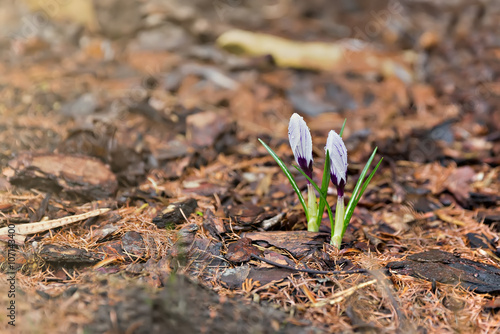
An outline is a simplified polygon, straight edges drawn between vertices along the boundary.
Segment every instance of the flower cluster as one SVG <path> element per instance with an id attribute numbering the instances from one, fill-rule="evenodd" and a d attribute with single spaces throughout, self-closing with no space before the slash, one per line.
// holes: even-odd
<path id="1" fill-rule="evenodd" d="M 333 129 L 329 132 L 325 148 L 326 157 L 321 188 L 312 180 L 313 170 L 312 137 L 305 121 L 300 115 L 294 113 L 291 117 L 288 129 L 289 142 L 296 161 L 299 167 L 295 167 L 308 179 L 308 199 L 306 203 L 295 181 L 287 167 L 271 148 L 259 139 L 259 140 L 273 157 L 286 175 L 298 196 L 306 214 L 308 230 L 318 232 L 323 212 L 326 205 L 332 229 L 331 244 L 339 248 L 344 234 L 355 207 L 374 174 L 380 165 L 382 158 L 369 176 L 365 180 L 365 176 L 374 158 L 377 149 L 375 148 L 369 160 L 365 166 L 355 187 L 348 205 L 344 207 L 344 196 L 347 179 L 347 149 L 341 137 L 344 128 L 345 122 L 339 135 Z M 337 204 L 334 219 L 326 198 L 330 179 L 337 189 Z M 319 206 L 318 205 L 315 190 L 320 195 Z"/>

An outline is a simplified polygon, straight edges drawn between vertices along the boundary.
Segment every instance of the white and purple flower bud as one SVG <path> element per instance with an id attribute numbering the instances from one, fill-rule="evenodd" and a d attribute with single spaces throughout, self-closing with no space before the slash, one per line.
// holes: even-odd
<path id="1" fill-rule="evenodd" d="M 312 140 L 309 128 L 307 127 L 306 123 L 302 117 L 296 113 L 291 116 L 289 124 L 288 133 L 290 145 L 296 161 L 299 166 L 304 172 L 307 175 L 312 179 L 313 164 L 312 149 Z"/>
<path id="2" fill-rule="evenodd" d="M 347 179 L 347 151 L 344 143 L 342 139 L 335 131 L 331 130 L 329 133 L 325 149 L 329 151 L 330 161 L 330 174 L 332 182 L 337 188 L 337 193 L 339 197 L 344 197 L 344 190 Z"/>

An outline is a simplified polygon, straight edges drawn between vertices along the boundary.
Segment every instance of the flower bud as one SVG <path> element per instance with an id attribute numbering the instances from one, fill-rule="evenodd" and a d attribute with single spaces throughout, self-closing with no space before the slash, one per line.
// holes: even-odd
<path id="1" fill-rule="evenodd" d="M 331 130 L 328 135 L 327 142 L 325 147 L 325 151 L 328 150 L 330 159 L 330 174 L 332 182 L 337 188 L 338 196 L 344 196 L 344 189 L 347 179 L 347 151 L 344 143 L 342 139 L 335 131 Z"/>
<path id="2" fill-rule="evenodd" d="M 312 179 L 313 162 L 312 151 L 312 140 L 309 128 L 307 127 L 306 123 L 303 118 L 296 113 L 291 116 L 289 124 L 288 133 L 290 145 L 296 161 L 299 166 L 304 172 L 307 175 Z"/>

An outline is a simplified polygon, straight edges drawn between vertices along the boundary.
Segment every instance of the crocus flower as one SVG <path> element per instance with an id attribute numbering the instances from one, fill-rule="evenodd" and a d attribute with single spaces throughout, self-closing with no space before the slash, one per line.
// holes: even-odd
<path id="1" fill-rule="evenodd" d="M 344 143 L 341 137 L 332 129 L 329 133 L 325 149 L 329 151 L 330 159 L 330 174 L 332 182 L 337 188 L 338 196 L 343 197 L 345 185 L 347 180 L 347 151 Z"/>
<path id="2" fill-rule="evenodd" d="M 332 182 L 337 186 L 337 203 L 335 215 L 335 220 L 333 232 L 331 240 L 331 244 L 340 249 L 343 234 L 344 224 L 344 215 L 345 211 L 344 200 L 344 190 L 347 179 L 347 151 L 344 143 L 340 136 L 335 131 L 331 130 L 329 133 L 325 150 L 329 151 L 330 159 L 330 174 Z"/>
<path id="3" fill-rule="evenodd" d="M 312 140 L 310 131 L 302 117 L 295 112 L 290 119 L 288 131 L 289 140 L 296 162 L 305 174 L 312 179 L 313 164 L 312 149 Z M 318 211 L 317 203 L 314 187 L 308 182 L 308 199 L 306 216 L 308 221 L 308 230 L 316 232 L 319 230 L 319 226 L 316 226 Z"/>
<path id="4" fill-rule="evenodd" d="M 288 133 L 290 145 L 296 161 L 299 166 L 304 172 L 307 175 L 312 178 L 313 163 L 312 150 L 312 140 L 310 132 L 303 118 L 296 113 L 291 116 L 289 124 Z"/>

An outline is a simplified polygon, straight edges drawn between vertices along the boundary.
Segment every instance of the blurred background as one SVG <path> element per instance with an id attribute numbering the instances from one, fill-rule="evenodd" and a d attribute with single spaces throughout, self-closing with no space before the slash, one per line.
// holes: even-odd
<path id="1" fill-rule="evenodd" d="M 288 119 L 294 111 L 306 117 L 314 133 L 323 137 L 332 128 L 338 129 L 346 117 L 349 121 L 346 131 L 350 151 L 354 160 L 360 160 L 375 143 L 382 154 L 398 159 L 427 162 L 446 156 L 459 160 L 484 159 L 498 163 L 500 130 L 499 104 L 500 6 L 499 1 L 448 1 L 418 0 L 371 1 L 365 0 L 331 2 L 327 1 L 259 0 L 254 1 L 234 0 L 150 1 L 0 0 L 0 82 L 1 105 L 0 162 L 5 163 L 12 153 L 28 149 L 90 154 L 110 163 L 116 174 L 128 169 L 140 175 L 187 150 L 194 126 L 185 119 L 201 111 L 212 111 L 219 115 L 220 130 L 212 129 L 216 135 L 235 121 L 237 132 L 221 145 L 252 156 L 257 135 L 285 138 Z M 207 156 L 191 164 L 198 165 L 214 158 Z M 237 144 L 239 139 L 250 144 L 246 147 Z M 137 183 L 129 173 L 126 182 Z M 194 139 L 200 146 L 205 139 Z M 321 138 L 315 148 L 322 149 Z"/>

